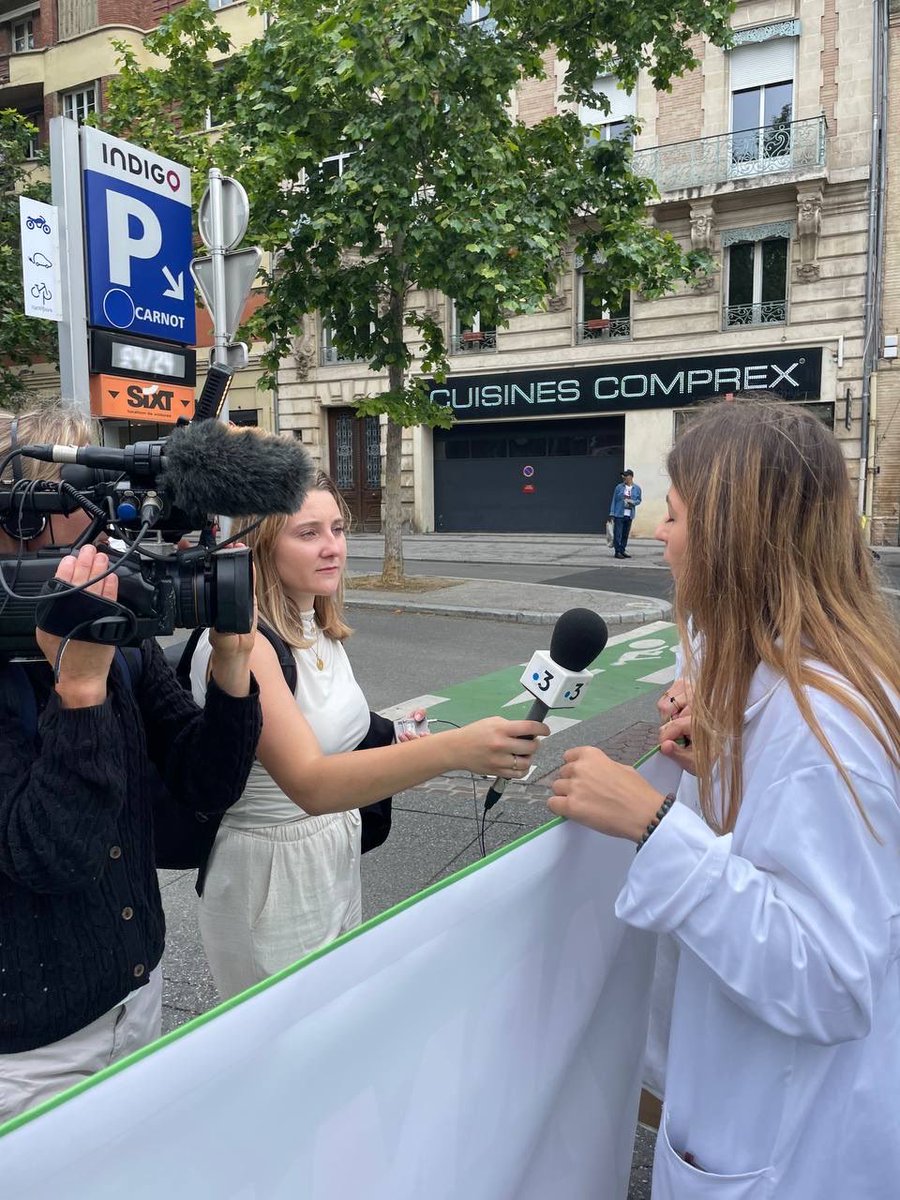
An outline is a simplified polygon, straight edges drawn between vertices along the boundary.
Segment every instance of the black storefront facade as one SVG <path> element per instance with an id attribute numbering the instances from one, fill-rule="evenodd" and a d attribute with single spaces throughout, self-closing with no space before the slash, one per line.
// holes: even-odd
<path id="1" fill-rule="evenodd" d="M 822 347 L 784 348 L 650 361 L 633 361 L 455 376 L 431 385 L 432 399 L 451 408 L 456 419 L 451 430 L 434 430 L 434 528 L 438 531 L 472 531 L 600 534 L 605 525 L 610 496 L 624 466 L 633 467 L 644 490 L 643 528 L 636 524 L 636 532 L 650 533 L 665 496 L 664 459 L 677 429 L 696 405 L 739 392 L 770 392 L 787 401 L 811 404 L 823 419 L 832 423 L 834 405 L 822 396 Z"/>

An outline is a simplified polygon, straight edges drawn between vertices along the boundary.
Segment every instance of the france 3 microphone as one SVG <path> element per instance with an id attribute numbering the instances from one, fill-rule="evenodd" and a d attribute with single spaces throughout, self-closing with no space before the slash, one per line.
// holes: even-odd
<path id="1" fill-rule="evenodd" d="M 542 721 L 550 709 L 576 707 L 593 675 L 586 669 L 604 649 L 608 638 L 608 628 L 598 613 L 582 608 L 573 608 L 561 614 L 553 628 L 549 652 L 537 651 L 526 667 L 519 683 L 535 698 L 524 719 Z M 509 780 L 497 776 L 485 796 L 485 812 L 493 807 L 501 797 Z"/>

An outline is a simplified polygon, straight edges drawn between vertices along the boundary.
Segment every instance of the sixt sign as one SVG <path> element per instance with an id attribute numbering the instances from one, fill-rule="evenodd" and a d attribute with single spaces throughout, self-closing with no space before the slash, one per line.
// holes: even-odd
<path id="1" fill-rule="evenodd" d="M 459 420 L 582 414 L 688 406 L 697 401 L 736 392 L 773 391 L 784 399 L 814 399 L 820 397 L 822 350 L 818 347 L 639 362 L 620 362 L 495 375 L 451 376 L 441 384 L 430 383 L 431 400 L 451 408 Z"/>
<path id="2" fill-rule="evenodd" d="M 188 168 L 88 126 L 81 129 L 85 219 L 88 254 L 88 300 L 90 325 L 187 344 L 195 341 L 195 302 L 189 267 L 192 254 L 192 222 L 190 176 Z"/>

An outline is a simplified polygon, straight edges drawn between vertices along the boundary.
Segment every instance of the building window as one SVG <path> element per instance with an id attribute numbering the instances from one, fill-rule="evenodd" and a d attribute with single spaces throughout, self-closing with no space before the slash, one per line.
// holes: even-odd
<path id="1" fill-rule="evenodd" d="M 344 173 L 347 165 L 354 152 L 348 151 L 324 158 L 321 163 L 321 175 L 323 179 L 340 178 Z"/>
<path id="2" fill-rule="evenodd" d="M 462 25 L 479 25 L 481 29 L 487 32 L 493 32 L 496 26 L 494 21 L 490 19 L 490 3 L 472 0 L 467 5 L 460 19 Z"/>
<path id="3" fill-rule="evenodd" d="M 595 93 L 605 95 L 610 103 L 610 110 L 608 114 L 596 107 L 583 104 L 579 106 L 579 117 L 583 125 L 591 127 L 588 139 L 600 139 L 604 140 L 625 139 L 631 140 L 631 127 L 629 119 L 635 116 L 635 94 L 625 92 L 613 76 L 601 76 L 594 82 L 593 89 Z"/>
<path id="4" fill-rule="evenodd" d="M 228 7 L 237 2 L 237 0 L 207 0 L 209 8 L 214 11 Z"/>
<path id="5" fill-rule="evenodd" d="M 778 237 L 757 241 L 737 242 L 727 247 L 727 303 L 724 313 L 724 327 L 786 323 L 787 318 L 787 301 L 786 297 L 787 269 L 790 243 L 787 238 Z"/>
<path id="6" fill-rule="evenodd" d="M 333 318 L 323 316 L 321 331 L 322 335 L 320 361 L 322 365 L 329 365 L 338 363 L 361 362 L 366 361 L 364 357 L 346 353 L 339 349 L 335 341 L 337 331 L 333 323 Z M 370 321 L 369 328 L 370 334 L 375 332 L 375 323 Z"/>
<path id="7" fill-rule="evenodd" d="M 14 53 L 20 53 L 34 49 L 34 42 L 33 21 L 30 17 L 12 24 L 12 48 Z"/>
<path id="8" fill-rule="evenodd" d="M 590 278 L 585 271 L 578 271 L 579 320 L 576 332 L 576 342 L 580 344 L 601 340 L 620 339 L 629 339 L 631 335 L 631 313 L 630 294 L 626 296 L 623 302 L 615 308 L 605 308 L 591 298 Z"/>
<path id="9" fill-rule="evenodd" d="M 87 116 L 98 111 L 97 100 L 97 84 L 92 84 L 87 87 L 63 94 L 63 115 L 82 124 Z"/>
<path id="10" fill-rule="evenodd" d="M 738 176 L 764 173 L 768 169 L 783 169 L 791 151 L 795 38 L 780 38 L 768 42 L 740 46 L 731 52 L 731 175 Z"/>
<path id="11" fill-rule="evenodd" d="M 471 323 L 461 321 L 454 302 L 453 309 L 453 328 L 450 347 L 451 353 L 477 353 L 497 350 L 497 333 L 496 326 L 488 324 L 482 320 L 480 313 L 476 313 Z"/>
<path id="12" fill-rule="evenodd" d="M 39 113 L 30 113 L 25 116 L 36 128 L 34 133 L 31 134 L 28 141 L 26 151 L 26 158 L 29 160 L 36 160 L 39 156 L 41 152 L 41 146 L 40 123 L 43 115 Z"/>

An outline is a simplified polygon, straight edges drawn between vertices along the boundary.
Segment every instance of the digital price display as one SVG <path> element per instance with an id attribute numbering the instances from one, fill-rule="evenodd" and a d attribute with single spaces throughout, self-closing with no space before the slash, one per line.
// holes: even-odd
<path id="1" fill-rule="evenodd" d="M 196 382 L 196 352 L 188 348 L 175 348 L 170 344 L 94 329 L 91 333 L 90 369 L 92 373 L 155 380 L 193 388 Z"/>

